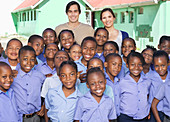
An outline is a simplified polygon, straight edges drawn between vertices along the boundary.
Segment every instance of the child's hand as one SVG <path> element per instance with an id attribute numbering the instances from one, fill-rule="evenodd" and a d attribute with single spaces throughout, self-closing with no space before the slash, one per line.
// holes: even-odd
<path id="1" fill-rule="evenodd" d="M 45 107 L 43 104 L 41 107 L 41 110 L 36 113 L 38 115 L 42 117 L 43 115 L 44 117 Z"/>
<path id="2" fill-rule="evenodd" d="M 18 73 L 18 71 L 16 70 L 12 70 L 12 72 L 15 79 Z"/>
<path id="3" fill-rule="evenodd" d="M 51 77 L 53 75 L 51 74 L 48 74 L 44 76 L 48 77 Z"/>
<path id="4" fill-rule="evenodd" d="M 82 83 L 86 82 L 86 73 L 82 73 L 84 74 L 80 74 L 80 78 L 81 82 Z"/>

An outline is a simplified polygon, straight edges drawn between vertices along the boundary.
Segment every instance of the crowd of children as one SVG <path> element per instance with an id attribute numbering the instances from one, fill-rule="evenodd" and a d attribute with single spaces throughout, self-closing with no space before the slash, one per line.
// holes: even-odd
<path id="1" fill-rule="evenodd" d="M 107 29 L 102 27 L 100 27 L 95 30 L 94 37 L 88 36 L 83 39 L 80 46 L 76 41 L 72 30 L 64 29 L 57 35 L 53 29 L 49 28 L 45 29 L 42 33 L 42 36 L 38 35 L 32 35 L 29 37 L 27 45 L 23 46 L 22 42 L 15 38 L 9 40 L 5 49 L 0 45 L 0 122 L 46 122 L 50 121 L 55 122 L 106 122 L 110 121 L 121 122 L 170 122 L 170 60 L 170 36 L 161 36 L 158 46 L 158 50 L 151 46 L 147 46 L 141 53 L 136 51 L 136 43 L 134 39 L 129 37 L 123 39 L 120 48 L 117 43 L 118 42 L 109 40 L 109 33 Z M 4 56 L 3 52 L 5 52 L 6 57 Z"/>

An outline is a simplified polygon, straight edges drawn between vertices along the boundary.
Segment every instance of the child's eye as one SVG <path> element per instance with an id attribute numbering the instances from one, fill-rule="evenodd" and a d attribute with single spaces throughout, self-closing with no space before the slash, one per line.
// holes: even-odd
<path id="1" fill-rule="evenodd" d="M 32 59 L 30 60 L 34 62 L 35 60 L 36 59 Z"/>
<path id="2" fill-rule="evenodd" d="M 3 79 L 6 79 L 8 77 L 6 76 L 2 76 Z"/>
<path id="3" fill-rule="evenodd" d="M 117 64 L 115 63 L 111 63 L 115 66 Z"/>
<path id="4" fill-rule="evenodd" d="M 99 84 L 102 84 L 103 82 L 104 81 L 99 81 Z"/>
<path id="5" fill-rule="evenodd" d="M 66 77 L 64 76 L 66 75 L 61 75 L 62 78 Z"/>
<path id="6" fill-rule="evenodd" d="M 29 59 L 25 58 L 22 60 L 26 61 Z"/>
<path id="7" fill-rule="evenodd" d="M 37 44 L 35 45 L 39 47 L 40 45 L 41 44 Z"/>
<path id="8" fill-rule="evenodd" d="M 70 76 L 73 76 L 74 74 L 75 73 L 71 73 Z"/>
<path id="9" fill-rule="evenodd" d="M 91 86 L 95 86 L 95 83 L 91 83 Z"/>

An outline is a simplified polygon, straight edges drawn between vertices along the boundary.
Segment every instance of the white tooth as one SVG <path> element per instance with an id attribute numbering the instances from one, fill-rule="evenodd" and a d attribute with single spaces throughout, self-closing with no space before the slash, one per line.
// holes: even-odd
<path id="1" fill-rule="evenodd" d="M 66 46 L 69 46 L 71 44 L 66 44 Z"/>
<path id="2" fill-rule="evenodd" d="M 99 93 L 103 90 L 96 90 L 97 93 Z"/>

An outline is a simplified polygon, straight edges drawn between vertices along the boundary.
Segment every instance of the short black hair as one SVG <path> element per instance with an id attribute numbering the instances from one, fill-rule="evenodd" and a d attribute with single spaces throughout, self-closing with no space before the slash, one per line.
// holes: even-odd
<path id="1" fill-rule="evenodd" d="M 105 8 L 101 11 L 100 16 L 100 20 L 102 20 L 102 14 L 107 11 L 109 11 L 115 19 L 116 17 L 114 13 L 111 8 Z"/>
<path id="2" fill-rule="evenodd" d="M 90 59 L 87 63 L 87 69 L 88 69 L 90 62 L 94 60 L 99 60 L 102 64 L 103 70 L 104 68 L 104 63 L 103 62 L 100 58 L 94 57 Z"/>
<path id="3" fill-rule="evenodd" d="M 51 28 L 46 28 L 43 32 L 42 34 L 43 36 L 46 31 L 51 31 L 55 34 L 54 35 L 56 39 L 57 35 L 55 31 Z"/>
<path id="4" fill-rule="evenodd" d="M 104 80 L 105 79 L 105 75 L 103 71 L 98 67 L 93 67 L 95 68 L 92 68 L 87 71 L 86 78 L 87 84 L 89 82 L 88 79 L 88 78 L 90 74 L 99 72 L 100 73 L 104 76 Z"/>
<path id="5" fill-rule="evenodd" d="M 55 60 L 56 55 L 58 55 L 58 53 L 63 52 L 68 56 L 68 60 L 70 60 L 70 57 L 68 53 L 67 52 L 63 50 L 60 50 L 56 52 L 54 56 L 54 62 Z"/>
<path id="6" fill-rule="evenodd" d="M 79 45 L 81 49 L 81 46 L 77 43 L 76 42 L 70 47 L 69 51 L 70 53 L 70 51 L 73 47 L 77 45 L 78 47 Z"/>
<path id="7" fill-rule="evenodd" d="M 86 36 L 88 37 L 85 37 L 81 43 L 81 48 L 82 48 L 85 42 L 89 40 L 95 43 L 97 49 L 97 42 L 95 38 L 90 36 Z"/>
<path id="8" fill-rule="evenodd" d="M 81 11 L 80 6 L 76 1 L 72 1 L 70 2 L 66 5 L 66 9 L 65 12 L 68 13 L 68 11 L 72 5 L 77 5 L 79 13 L 80 15 Z"/>
<path id="9" fill-rule="evenodd" d="M 170 36 L 163 35 L 160 39 L 159 41 L 159 45 L 161 45 L 165 40 L 170 41 Z"/>
<path id="10" fill-rule="evenodd" d="M 12 71 L 11 67 L 6 63 L 1 61 L 0 62 L 0 67 L 5 66 L 9 67 L 11 70 Z"/>
<path id="11" fill-rule="evenodd" d="M 111 57 L 117 57 L 121 58 L 121 56 L 119 54 L 115 53 L 111 53 L 107 55 L 105 59 L 105 62 L 108 62 L 109 61 Z"/>
<path id="12" fill-rule="evenodd" d="M 114 46 L 119 53 L 119 48 L 118 44 L 114 41 L 108 41 L 106 42 L 105 42 L 103 46 L 103 51 L 104 49 L 104 47 L 108 44 L 110 44 Z"/>
<path id="13" fill-rule="evenodd" d="M 39 35 L 33 34 L 35 35 L 31 35 L 28 40 L 29 41 L 27 42 L 32 44 L 35 40 L 36 42 L 36 39 L 40 39 L 43 40 L 44 43 L 44 41 L 43 37 L 42 37 Z"/>
<path id="14" fill-rule="evenodd" d="M 125 38 L 124 38 L 122 42 L 122 45 L 123 47 L 123 43 L 127 40 L 128 40 L 132 41 L 135 47 L 136 47 L 136 43 L 134 39 L 129 37 Z"/>
<path id="15" fill-rule="evenodd" d="M 145 65 L 145 61 L 144 58 L 141 53 L 137 52 L 136 52 L 133 50 L 132 50 L 127 57 L 127 63 L 129 66 L 130 59 L 131 57 L 135 57 L 139 58 L 142 63 L 142 66 Z"/>
<path id="16" fill-rule="evenodd" d="M 25 54 L 22 52 L 27 51 L 32 51 L 34 54 L 36 58 L 36 53 L 34 49 L 30 46 L 27 45 L 23 47 L 19 50 L 19 55 L 18 53 L 20 59 L 21 54 Z"/>
<path id="17" fill-rule="evenodd" d="M 167 63 L 169 63 L 169 58 L 168 54 L 164 51 L 163 50 L 160 50 L 156 51 L 153 55 L 153 61 L 154 63 L 154 59 L 160 57 L 165 57 L 167 59 Z"/>
<path id="18" fill-rule="evenodd" d="M 154 46 L 146 45 L 146 48 L 140 53 L 142 53 L 147 50 L 152 50 L 153 52 L 153 53 L 157 51 L 156 47 L 155 49 Z"/>
<path id="19" fill-rule="evenodd" d="M 10 42 L 14 41 L 12 40 L 18 41 L 21 45 L 22 48 L 23 46 L 22 42 L 18 39 L 17 38 L 13 38 L 9 40 L 7 44 L 6 48 L 8 48 Z"/>
<path id="20" fill-rule="evenodd" d="M 61 35 L 63 32 L 67 32 L 71 33 L 72 36 L 74 40 L 75 37 L 73 31 L 68 29 L 64 29 L 59 33 L 58 38 L 59 42 L 61 42 Z"/>
<path id="21" fill-rule="evenodd" d="M 73 61 L 63 61 L 60 66 L 59 69 L 59 75 L 61 71 L 61 70 L 63 67 L 63 66 L 67 64 L 72 66 L 76 71 L 77 74 L 78 69 L 77 71 L 77 66 L 75 62 Z"/>
<path id="22" fill-rule="evenodd" d="M 109 34 L 108 30 L 102 27 L 100 27 L 96 29 L 94 33 L 94 37 L 96 37 L 98 31 L 101 30 L 105 30 L 107 33 L 107 38 L 108 40 Z"/>

